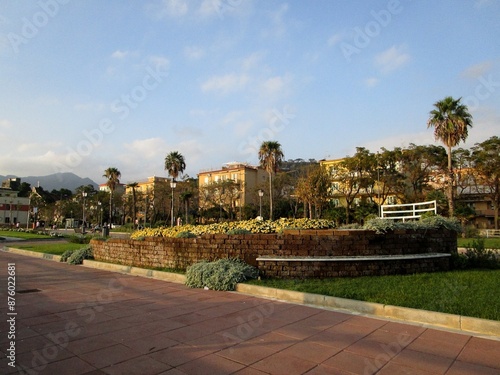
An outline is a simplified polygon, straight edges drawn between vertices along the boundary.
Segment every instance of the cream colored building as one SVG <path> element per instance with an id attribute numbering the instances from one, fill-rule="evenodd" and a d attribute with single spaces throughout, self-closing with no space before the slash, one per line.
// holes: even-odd
<path id="1" fill-rule="evenodd" d="M 268 174 L 264 169 L 244 163 L 236 162 L 232 162 L 223 165 L 221 169 L 203 171 L 198 174 L 199 194 L 199 209 L 207 209 L 215 206 L 214 202 L 218 201 L 222 204 L 240 208 L 246 205 L 259 205 L 259 189 L 263 190 L 265 196 L 268 190 Z M 221 192 L 223 188 L 231 191 Z"/>
<path id="2" fill-rule="evenodd" d="M 14 190 L 6 188 L 0 188 L 0 223 L 4 226 L 16 226 L 19 222 L 19 226 L 26 226 L 28 221 L 30 205 L 30 199 L 25 197 L 18 197 L 18 192 Z"/>

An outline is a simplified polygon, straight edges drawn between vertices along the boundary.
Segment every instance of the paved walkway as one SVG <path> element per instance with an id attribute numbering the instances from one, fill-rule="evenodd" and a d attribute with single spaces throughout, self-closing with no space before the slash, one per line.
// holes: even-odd
<path id="1" fill-rule="evenodd" d="M 500 374 L 500 341 L 359 316 L 232 293 L 190 289 L 183 285 L 64 264 L 8 253 L 0 253 L 0 374 L 142 374 L 375 374 L 445 374 L 449 375 Z M 8 325 L 7 278 L 7 263 L 15 263 L 16 282 L 15 311 L 15 326 Z M 18 368 L 10 368 L 8 329 L 15 330 L 15 352 Z"/>

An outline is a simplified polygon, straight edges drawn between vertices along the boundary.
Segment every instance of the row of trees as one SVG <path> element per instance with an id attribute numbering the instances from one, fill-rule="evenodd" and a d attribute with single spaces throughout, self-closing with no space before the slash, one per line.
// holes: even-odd
<path id="1" fill-rule="evenodd" d="M 269 178 L 268 191 L 263 200 L 266 217 L 326 217 L 340 222 L 362 221 L 368 214 L 378 214 L 378 205 L 388 203 L 388 199 L 394 197 L 402 203 L 436 199 L 440 202 L 440 210 L 442 214 L 471 217 L 471 213 L 459 206 L 455 210 L 455 204 L 472 191 L 490 199 L 495 208 L 496 228 L 500 195 L 499 177 L 500 163 L 500 142 L 498 137 L 493 137 L 468 149 L 452 149 L 468 137 L 468 130 L 472 125 L 472 117 L 460 100 L 448 97 L 435 103 L 426 126 L 434 128 L 434 135 L 445 147 L 434 145 L 425 146 L 412 144 L 407 148 L 382 149 L 375 154 L 364 148 L 357 148 L 356 153 L 343 159 L 330 170 L 322 169 L 318 163 L 307 163 L 302 160 L 284 162 L 284 153 L 278 141 L 263 141 L 258 153 L 260 167 L 267 171 Z M 86 191 L 90 200 L 95 199 L 100 207 L 106 197 L 109 201 L 108 209 L 104 209 L 108 222 L 116 222 L 119 210 L 122 223 L 127 216 L 135 222 L 138 208 L 146 221 L 165 223 L 181 215 L 192 222 L 203 215 L 208 219 L 227 219 L 256 217 L 257 207 L 240 207 L 239 215 L 235 214 L 233 205 L 242 189 L 235 181 L 228 180 L 218 183 L 225 185 L 208 187 L 200 192 L 196 180 L 185 176 L 178 182 L 186 167 L 184 156 L 177 151 L 166 154 L 164 166 L 173 183 L 178 183 L 175 200 L 173 186 L 169 197 L 168 185 L 153 198 L 136 192 L 137 182 L 127 184 L 133 194 L 122 197 L 114 194 L 122 174 L 115 168 L 108 168 L 104 173 L 110 193 L 89 191 L 89 187 L 80 187 L 75 196 Z M 196 205 L 198 194 L 209 194 L 214 208 L 200 213 Z M 338 207 L 338 198 L 342 198 L 342 207 Z M 280 168 L 283 164 L 287 165 L 286 171 Z"/>

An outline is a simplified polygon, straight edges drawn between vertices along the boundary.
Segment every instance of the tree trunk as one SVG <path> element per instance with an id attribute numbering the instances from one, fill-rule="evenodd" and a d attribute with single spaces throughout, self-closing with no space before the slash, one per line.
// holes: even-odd
<path id="1" fill-rule="evenodd" d="M 269 175 L 269 191 L 270 209 L 270 219 L 272 222 L 273 218 L 273 204 L 272 187 L 272 173 L 270 170 Z"/>
<path id="2" fill-rule="evenodd" d="M 454 189 L 454 174 L 452 164 L 451 151 L 451 147 L 448 147 L 447 152 L 448 150 L 448 178 L 447 195 L 449 210 L 449 217 L 453 217 L 454 215 L 454 201 L 453 197 Z"/>

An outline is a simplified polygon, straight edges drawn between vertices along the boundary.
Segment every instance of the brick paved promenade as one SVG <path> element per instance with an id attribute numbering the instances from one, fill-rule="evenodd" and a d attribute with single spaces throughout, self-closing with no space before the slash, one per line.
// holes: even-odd
<path id="1" fill-rule="evenodd" d="M 449 375 L 500 374 L 500 341 L 327 310 L 275 301 L 233 293 L 190 289 L 183 285 L 64 264 L 8 253 L 0 252 L 0 374 L 142 374 L 381 374 L 444 374 Z M 16 282 L 15 311 L 15 325 L 9 324 L 7 293 L 7 263 L 15 263 Z M 8 366 L 9 329 L 15 329 L 15 351 L 18 369 Z"/>

